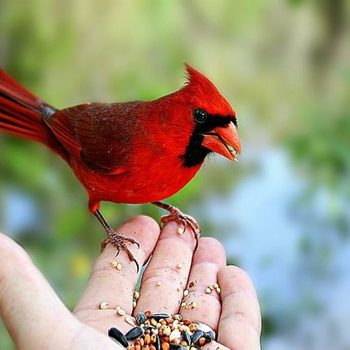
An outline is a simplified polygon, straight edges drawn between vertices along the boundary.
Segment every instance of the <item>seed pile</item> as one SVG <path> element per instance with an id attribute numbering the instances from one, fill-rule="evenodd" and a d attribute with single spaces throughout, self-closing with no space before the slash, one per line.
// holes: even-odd
<path id="1" fill-rule="evenodd" d="M 221 293 L 221 289 L 217 283 L 214 283 L 210 285 L 205 289 L 205 291 L 208 295 L 209 294 L 214 290 L 219 294 Z"/>
<path id="2" fill-rule="evenodd" d="M 199 329 L 197 324 L 183 318 L 178 314 L 171 316 L 165 313 L 152 313 L 147 311 L 145 312 L 139 312 L 136 317 L 135 321 L 136 326 L 124 334 L 116 328 L 111 328 L 108 333 L 109 336 L 117 341 L 122 345 L 129 350 L 193 350 L 197 349 L 213 340 L 216 337 L 212 331 L 205 332 Z"/>
<path id="3" fill-rule="evenodd" d="M 112 261 L 111 266 L 112 264 L 112 267 L 119 271 L 123 270 L 122 269 L 122 265 L 118 262 L 116 261 Z"/>

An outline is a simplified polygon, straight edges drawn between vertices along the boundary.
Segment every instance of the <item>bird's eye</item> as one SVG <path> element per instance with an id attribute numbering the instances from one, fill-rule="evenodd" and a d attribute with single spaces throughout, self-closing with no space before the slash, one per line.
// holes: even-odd
<path id="1" fill-rule="evenodd" d="M 194 118 L 196 122 L 200 123 L 204 123 L 207 119 L 207 114 L 204 110 L 200 109 L 196 109 L 194 112 Z"/>

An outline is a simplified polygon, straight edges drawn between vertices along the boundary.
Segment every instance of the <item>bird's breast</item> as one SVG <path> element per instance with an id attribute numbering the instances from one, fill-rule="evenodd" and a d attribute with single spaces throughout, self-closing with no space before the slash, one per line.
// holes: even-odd
<path id="1" fill-rule="evenodd" d="M 105 174 L 92 171 L 80 162 L 74 161 L 72 166 L 76 174 L 87 190 L 90 198 L 99 201 L 109 201 L 119 203 L 128 203 L 139 204 L 162 200 L 173 195 L 183 188 L 195 175 L 198 171 L 200 166 L 185 168 L 180 158 L 173 158 L 164 156 L 148 162 L 145 158 L 134 161 L 127 165 L 122 173 L 116 174 Z"/>

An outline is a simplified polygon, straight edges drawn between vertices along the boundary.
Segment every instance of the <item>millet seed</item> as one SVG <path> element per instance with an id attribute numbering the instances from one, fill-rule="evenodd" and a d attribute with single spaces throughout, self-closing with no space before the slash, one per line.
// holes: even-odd
<path id="1" fill-rule="evenodd" d="M 109 309 L 109 303 L 105 302 L 101 302 L 99 305 L 99 309 L 103 310 L 108 309 Z"/>

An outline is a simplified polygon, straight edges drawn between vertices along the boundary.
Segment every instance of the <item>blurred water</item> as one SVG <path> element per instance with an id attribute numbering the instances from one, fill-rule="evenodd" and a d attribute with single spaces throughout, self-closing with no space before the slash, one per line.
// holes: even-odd
<path id="1" fill-rule="evenodd" d="M 342 203 L 341 196 L 336 198 L 325 189 L 318 189 L 309 204 L 308 212 L 315 214 L 325 225 L 317 230 L 311 228 L 317 224 L 312 222 L 315 218 L 310 215 L 310 231 L 305 231 L 305 218 L 298 216 L 298 199 L 306 190 L 308 183 L 294 170 L 295 166 L 284 151 L 273 149 L 250 153 L 243 162 L 249 162 L 251 158 L 257 161 L 257 171 L 242 181 L 238 188 L 233 188 L 226 200 L 221 197 L 208 199 L 203 210 L 216 227 L 226 229 L 225 246 L 229 257 L 240 264 L 251 276 L 256 286 L 263 310 L 263 315 L 271 321 L 277 320 L 271 336 L 264 339 L 266 350 L 301 349 L 350 349 L 350 336 L 348 330 L 350 319 L 350 305 L 349 301 L 350 279 L 348 272 L 350 245 L 348 239 L 337 236 L 328 221 L 330 203 Z M 349 207 L 344 210 L 349 214 Z M 308 241 L 311 248 L 307 249 Z"/>
<path id="2" fill-rule="evenodd" d="M 219 228 L 221 223 L 226 221 L 227 231 L 225 245 L 228 255 L 237 259 L 248 270 L 253 273 L 254 280 L 259 290 L 266 290 L 273 283 L 277 274 L 279 277 L 279 284 L 282 289 L 289 292 L 279 295 L 278 291 L 272 290 L 274 299 L 283 298 L 285 303 L 293 294 L 293 286 L 287 275 L 287 271 L 292 269 L 298 256 L 299 227 L 290 216 L 288 208 L 291 198 L 302 189 L 302 185 L 293 180 L 286 154 L 272 150 L 263 153 L 259 170 L 250 177 L 242 181 L 238 188 L 233 188 L 228 199 L 223 201 L 222 198 L 213 198 L 208 202 L 207 207 L 211 222 L 216 223 Z M 231 227 L 235 227 L 234 236 L 230 235 Z M 262 269 L 265 275 L 260 274 Z M 276 259 L 279 263 L 275 264 Z"/>

